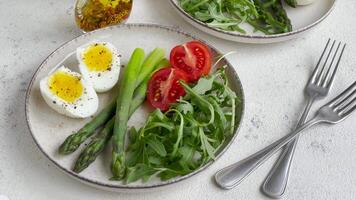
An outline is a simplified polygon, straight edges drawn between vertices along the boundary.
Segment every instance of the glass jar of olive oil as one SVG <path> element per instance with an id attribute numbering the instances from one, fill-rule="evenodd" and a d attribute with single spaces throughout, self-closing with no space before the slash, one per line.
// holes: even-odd
<path id="1" fill-rule="evenodd" d="M 115 25 L 124 22 L 129 17 L 132 7 L 132 0 L 77 0 L 75 11 L 75 18 L 76 22 L 80 29 L 86 32 L 101 28 L 112 25 Z"/>

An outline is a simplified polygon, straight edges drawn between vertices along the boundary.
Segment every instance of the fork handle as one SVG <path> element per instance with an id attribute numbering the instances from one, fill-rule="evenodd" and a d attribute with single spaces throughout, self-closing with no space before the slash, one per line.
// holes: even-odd
<path id="1" fill-rule="evenodd" d="M 298 140 L 299 136 L 298 136 L 287 144 L 283 149 L 283 150 L 275 164 L 267 176 L 267 177 L 262 185 L 262 191 L 268 196 L 275 198 L 281 198 L 283 195 L 287 186 L 290 170 L 295 150 Z M 309 97 L 309 98 L 302 115 L 297 125 L 296 129 L 300 127 L 306 120 L 310 111 L 311 107 L 317 97 L 313 96 Z"/>
<path id="2" fill-rule="evenodd" d="M 243 181 L 245 177 L 246 177 L 250 174 L 258 167 L 262 164 L 271 156 L 275 153 L 281 148 L 297 136 L 301 132 L 306 129 L 320 122 L 321 122 L 318 118 L 314 118 L 309 121 L 293 132 L 287 135 L 268 146 L 254 154 L 238 162 L 227 167 L 222 169 L 215 174 L 215 178 L 216 182 L 221 188 L 226 189 L 231 189 L 236 186 Z"/>

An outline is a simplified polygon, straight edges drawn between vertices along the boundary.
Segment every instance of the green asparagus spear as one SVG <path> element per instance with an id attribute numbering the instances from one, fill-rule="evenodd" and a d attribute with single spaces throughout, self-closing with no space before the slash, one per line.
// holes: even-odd
<path id="1" fill-rule="evenodd" d="M 162 68 L 165 67 L 170 67 L 171 65 L 169 60 L 165 58 L 161 60 L 158 64 L 156 62 L 157 67 L 153 70 L 157 71 L 157 70 Z"/>
<path id="2" fill-rule="evenodd" d="M 89 166 L 92 162 L 94 162 L 98 155 L 103 151 L 105 147 L 111 139 L 115 122 L 115 117 L 114 115 L 105 126 L 101 132 L 93 138 L 89 145 L 85 148 L 79 156 L 77 160 L 73 169 L 74 172 L 79 173 Z M 140 85 L 135 91 L 135 94 L 137 89 L 137 93 L 130 106 L 130 111 L 129 116 L 131 116 L 138 107 L 142 104 L 145 99 L 146 94 L 146 90 L 143 90 L 144 87 Z M 147 89 L 147 83 L 146 85 L 145 83 L 146 87 Z"/>
<path id="3" fill-rule="evenodd" d="M 117 100 L 115 121 L 113 135 L 113 142 L 112 163 L 111 170 L 113 174 L 113 179 L 119 179 L 124 176 L 125 168 L 125 158 L 124 145 L 125 133 L 127 128 L 127 124 L 129 116 L 129 106 L 132 100 L 135 88 L 135 84 L 139 71 L 144 59 L 144 52 L 141 48 L 136 48 L 133 53 L 128 64 L 124 73 L 123 80 L 121 84 L 120 83 L 119 94 Z"/>
<path id="4" fill-rule="evenodd" d="M 139 74 L 136 80 L 136 87 L 140 85 L 145 78 L 149 76 L 157 65 L 157 62 L 161 61 L 164 57 L 165 56 L 165 52 L 164 49 L 159 48 L 155 48 L 149 55 L 145 60 L 143 64 L 142 65 L 141 69 L 139 72 Z"/>
<path id="5" fill-rule="evenodd" d="M 94 137 L 90 143 L 82 152 L 78 158 L 73 169 L 74 172 L 78 173 L 82 171 L 89 166 L 104 149 L 104 148 L 110 139 L 112 135 L 112 131 L 114 126 L 115 118 L 114 116 L 105 126 L 100 132 L 99 134 Z"/>
<path id="6" fill-rule="evenodd" d="M 62 154 L 66 155 L 71 153 L 75 151 L 86 139 L 93 135 L 96 129 L 100 126 L 104 124 L 113 116 L 114 116 L 116 108 L 116 101 L 113 101 L 95 117 L 82 128 L 77 132 L 73 134 L 66 138 L 66 139 L 59 148 L 59 153 Z"/>
<path id="7" fill-rule="evenodd" d="M 112 136 L 113 126 L 114 128 L 115 117 L 113 117 L 105 126 L 103 130 L 99 134 L 94 137 L 90 143 L 82 152 L 78 158 L 73 169 L 74 172 L 79 173 L 89 166 L 93 162 L 94 162 L 97 157 L 104 149 L 110 140 Z M 151 75 L 147 76 L 140 85 L 140 86 L 136 88 L 134 94 L 134 98 L 131 103 L 130 107 L 129 116 L 131 116 L 140 105 L 144 102 L 146 95 L 147 90 L 147 86 L 151 76 L 155 72 L 151 72 Z M 156 64 L 158 62 L 156 61 L 152 64 L 156 65 L 155 70 L 165 67 L 169 65 L 169 61 L 167 59 L 163 59 L 160 63 Z"/>

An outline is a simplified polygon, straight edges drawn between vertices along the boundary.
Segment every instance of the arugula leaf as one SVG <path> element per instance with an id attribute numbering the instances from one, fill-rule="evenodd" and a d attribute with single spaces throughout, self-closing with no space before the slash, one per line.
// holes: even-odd
<path id="1" fill-rule="evenodd" d="M 178 100 L 179 103 L 175 105 L 175 108 L 180 112 L 183 114 L 194 113 L 194 109 L 192 105 L 189 102 L 182 99 Z"/>
<path id="2" fill-rule="evenodd" d="M 200 78 L 197 83 L 192 89 L 195 92 L 200 95 L 202 95 L 206 93 L 208 91 L 212 89 L 214 80 L 219 76 L 221 75 L 221 70 L 218 70 L 217 72 L 211 75 L 210 75 L 203 77 Z"/>
<path id="3" fill-rule="evenodd" d="M 210 97 L 209 99 L 208 97 L 208 101 L 213 105 L 216 115 L 217 113 L 218 119 L 218 126 L 220 129 L 220 130 L 224 132 L 225 130 L 225 128 L 227 124 L 227 120 L 225 116 L 223 111 L 219 105 L 214 99 Z"/>
<path id="4" fill-rule="evenodd" d="M 134 127 L 131 127 L 131 128 L 129 132 L 130 133 L 129 136 L 130 141 L 132 142 L 136 141 L 136 140 L 138 137 L 138 133 Z"/>
<path id="5" fill-rule="evenodd" d="M 161 127 L 166 129 L 170 131 L 174 130 L 174 124 L 170 122 L 153 122 L 148 125 L 150 126 L 146 126 L 145 129 L 146 131 L 157 127 Z"/>
<path id="6" fill-rule="evenodd" d="M 179 126 L 178 126 L 176 131 L 177 133 L 177 139 L 173 147 L 173 150 L 171 155 L 172 157 L 176 156 L 176 154 L 178 150 L 180 143 L 183 137 L 184 118 L 182 114 L 177 110 L 173 109 L 167 112 L 176 112 L 176 113 L 179 117 Z"/>
<path id="7" fill-rule="evenodd" d="M 146 142 L 148 145 L 150 147 L 159 155 L 163 157 L 164 157 L 168 154 L 167 153 L 163 144 L 159 141 L 157 139 L 155 136 L 153 136 L 149 137 L 146 141 Z"/>
<path id="8" fill-rule="evenodd" d="M 199 130 L 199 134 L 201 141 L 201 148 L 202 148 L 204 153 L 206 153 L 209 158 L 214 159 L 215 159 L 214 151 L 216 150 L 211 146 L 211 145 L 208 140 L 209 139 L 204 133 L 203 128 L 200 127 Z"/>
<path id="9" fill-rule="evenodd" d="M 183 175 L 183 173 L 179 173 L 179 171 L 169 170 L 164 170 L 166 171 L 162 171 L 159 175 L 159 176 L 161 179 L 162 180 L 168 180 L 177 176 L 182 175 Z"/>
<path id="10" fill-rule="evenodd" d="M 186 145 L 182 146 L 179 150 L 179 152 L 182 156 L 181 160 L 185 162 L 191 161 L 193 158 L 195 151 L 196 150 L 192 147 L 188 145 Z"/>
<path id="11" fill-rule="evenodd" d="M 148 179 L 147 177 L 149 177 L 156 173 L 157 171 L 157 170 L 144 164 L 138 164 L 133 167 L 131 167 L 127 168 L 126 178 L 126 182 L 127 184 L 133 182 L 134 182 L 144 177 L 146 177 L 146 182 Z"/>
<path id="12" fill-rule="evenodd" d="M 214 119 L 214 109 L 213 107 L 208 101 L 198 94 L 191 88 L 188 85 L 181 81 L 181 85 L 183 86 L 186 91 L 188 95 L 190 95 L 192 99 L 191 99 L 201 110 L 205 112 L 204 114 L 206 114 L 211 117 L 210 118 L 208 122 L 204 122 L 200 123 L 200 125 L 205 126 L 209 124 L 213 123 Z"/>
<path id="13" fill-rule="evenodd" d="M 148 158 L 149 163 L 155 165 L 162 165 L 163 161 L 161 157 L 154 155 L 150 155 Z"/>

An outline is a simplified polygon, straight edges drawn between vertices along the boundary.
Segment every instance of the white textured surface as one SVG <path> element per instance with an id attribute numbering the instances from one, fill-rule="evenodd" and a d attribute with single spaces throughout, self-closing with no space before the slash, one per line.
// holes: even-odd
<path id="1" fill-rule="evenodd" d="M 28 132 L 24 115 L 24 100 L 26 88 L 31 77 L 37 67 L 45 57 L 62 43 L 82 33 L 75 27 L 72 13 L 74 1 L 38 0 L 0 0 L 0 130 L 0 196 L 5 195 L 12 200 L 44 200 L 51 199 L 55 200 L 128 199 L 145 199 L 149 200 L 178 199 L 268 199 L 259 192 L 260 185 L 274 160 L 270 160 L 235 189 L 228 191 L 221 190 L 215 186 L 211 176 L 220 168 L 249 155 L 290 131 L 294 127 L 304 102 L 302 91 L 307 78 L 326 40 L 330 37 L 347 42 L 348 46 L 334 88 L 331 93 L 333 96 L 356 79 L 356 27 L 352 18 L 356 9 L 356 2 L 352 0 L 339 1 L 337 7 L 327 20 L 306 37 L 284 43 L 267 45 L 242 45 L 214 38 L 194 29 L 180 18 L 171 8 L 166 0 L 136 0 L 130 22 L 151 22 L 178 26 L 207 40 L 224 52 L 237 50 L 238 54 L 230 59 L 236 67 L 245 89 L 246 101 L 246 113 L 243 126 L 236 141 L 221 159 L 205 172 L 183 184 L 158 192 L 139 194 L 119 194 L 94 189 L 64 175 L 49 162 L 37 149 Z M 287 193 L 284 199 L 356 199 L 356 157 L 355 114 L 343 123 L 335 126 L 320 126 L 307 131 L 301 139 L 298 147 Z"/>

